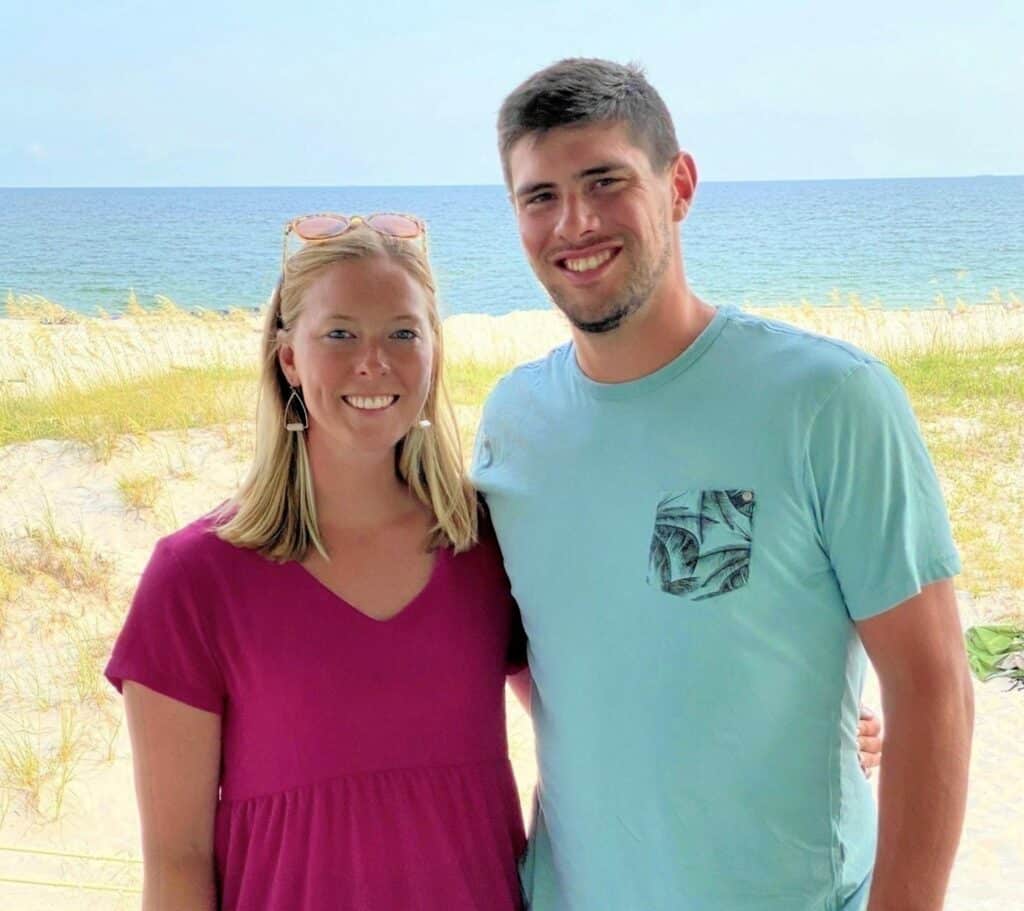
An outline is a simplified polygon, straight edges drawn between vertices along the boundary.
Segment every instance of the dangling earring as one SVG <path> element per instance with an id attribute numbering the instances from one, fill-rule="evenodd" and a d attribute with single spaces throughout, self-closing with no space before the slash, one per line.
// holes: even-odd
<path id="1" fill-rule="evenodd" d="M 284 409 L 285 421 L 285 430 L 292 432 L 300 432 L 308 429 L 308 413 L 301 396 L 297 387 L 291 387 L 291 393 Z M 302 419 L 298 422 L 293 422 L 288 420 L 289 413 L 292 407 L 293 401 L 297 403 Z"/>
<path id="2" fill-rule="evenodd" d="M 420 428 L 426 429 L 432 426 L 432 422 L 428 419 L 424 418 L 418 421 L 417 424 Z"/>

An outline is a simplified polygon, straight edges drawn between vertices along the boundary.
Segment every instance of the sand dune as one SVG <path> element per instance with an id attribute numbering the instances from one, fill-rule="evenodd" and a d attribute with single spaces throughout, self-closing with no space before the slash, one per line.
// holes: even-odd
<path id="1" fill-rule="evenodd" d="M 0 907 L 28 911 L 93 911 L 138 907 L 139 841 L 128 741 L 119 698 L 98 677 L 107 648 L 118 627 L 139 572 L 158 537 L 219 503 L 235 487 L 247 463 L 244 427 L 153 433 L 119 440 L 109 460 L 99 461 L 87 445 L 57 441 L 37 441 L 0 447 L 0 571 L 0 586 L 18 586 L 7 600 L 0 596 L 0 738 L 8 752 L 1 771 L 9 781 L 12 762 L 34 753 L 41 769 L 34 798 L 27 786 L 0 788 Z M 94 321 L 70 326 L 47 326 L 14 320 L 0 321 L 0 342 L 5 353 L 0 378 L 7 388 L 33 392 L 215 361 L 243 365 L 253 362 L 258 342 L 258 321 L 252 316 L 210 324 L 199 319 Z M 947 905 L 953 911 L 995 911 L 1024 905 L 1023 751 L 1024 695 L 977 684 L 977 731 L 967 823 Z M 981 308 L 967 315 L 788 311 L 779 315 L 877 350 L 934 343 L 969 344 L 980 338 L 1024 339 L 1024 312 Z M 520 313 L 502 317 L 456 316 L 446 323 L 448 351 L 452 358 L 511 363 L 538 356 L 567 335 L 564 323 L 551 313 Z M 509 720 L 513 759 L 525 806 L 536 776 L 529 722 L 510 699 Z M 149 505 L 129 507 L 120 482 L 139 475 L 155 479 Z M 961 594 L 965 624 L 990 616 L 995 607 Z M 870 683 L 867 698 L 878 707 L 877 685 Z M 29 762 L 14 762 L 25 773 Z"/>

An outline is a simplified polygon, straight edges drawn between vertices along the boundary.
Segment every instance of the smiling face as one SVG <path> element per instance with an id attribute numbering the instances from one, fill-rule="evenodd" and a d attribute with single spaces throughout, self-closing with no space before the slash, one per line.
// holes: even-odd
<path id="1" fill-rule="evenodd" d="M 611 331 L 648 302 L 659 287 L 672 260 L 675 223 L 682 219 L 692 194 L 691 159 L 681 154 L 665 172 L 654 172 L 646 151 L 635 144 L 625 124 L 614 122 L 555 128 L 545 133 L 525 135 L 509 150 L 509 172 L 521 239 L 532 268 L 557 305 L 580 331 L 595 333 Z"/>
<path id="2" fill-rule="evenodd" d="M 392 450 L 416 421 L 427 398 L 432 381 L 435 345 L 431 326 L 428 292 L 397 262 L 384 254 L 333 263 L 314 279 L 302 297 L 302 310 L 279 348 L 278 361 L 290 385 L 300 387 L 309 416 L 308 443 L 311 447 L 328 446 L 338 453 L 379 453 Z"/>

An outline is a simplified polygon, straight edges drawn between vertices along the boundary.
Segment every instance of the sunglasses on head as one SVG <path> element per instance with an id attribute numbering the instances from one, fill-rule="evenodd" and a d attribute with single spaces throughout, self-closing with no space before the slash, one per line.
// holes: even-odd
<path id="1" fill-rule="evenodd" d="M 345 215 L 333 213 L 318 213 L 299 216 L 288 222 L 284 228 L 282 259 L 282 272 L 287 256 L 288 237 L 293 234 L 305 243 L 319 243 L 338 237 L 359 226 L 363 225 L 383 235 L 400 239 L 414 239 L 426 236 L 426 227 L 420 219 L 412 215 L 397 213 L 376 213 L 368 215 Z"/>

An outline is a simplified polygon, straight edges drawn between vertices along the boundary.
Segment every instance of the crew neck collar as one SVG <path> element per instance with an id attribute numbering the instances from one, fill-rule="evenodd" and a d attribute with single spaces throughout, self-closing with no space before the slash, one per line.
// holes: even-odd
<path id="1" fill-rule="evenodd" d="M 569 344 L 570 361 L 569 368 L 575 383 L 589 395 L 599 399 L 627 399 L 647 393 L 673 380 L 694 364 L 713 343 L 724 327 L 733 308 L 728 306 L 717 307 L 713 318 L 692 343 L 672 360 L 652 373 L 636 379 L 617 383 L 599 382 L 588 377 L 579 366 L 574 342 Z"/>

